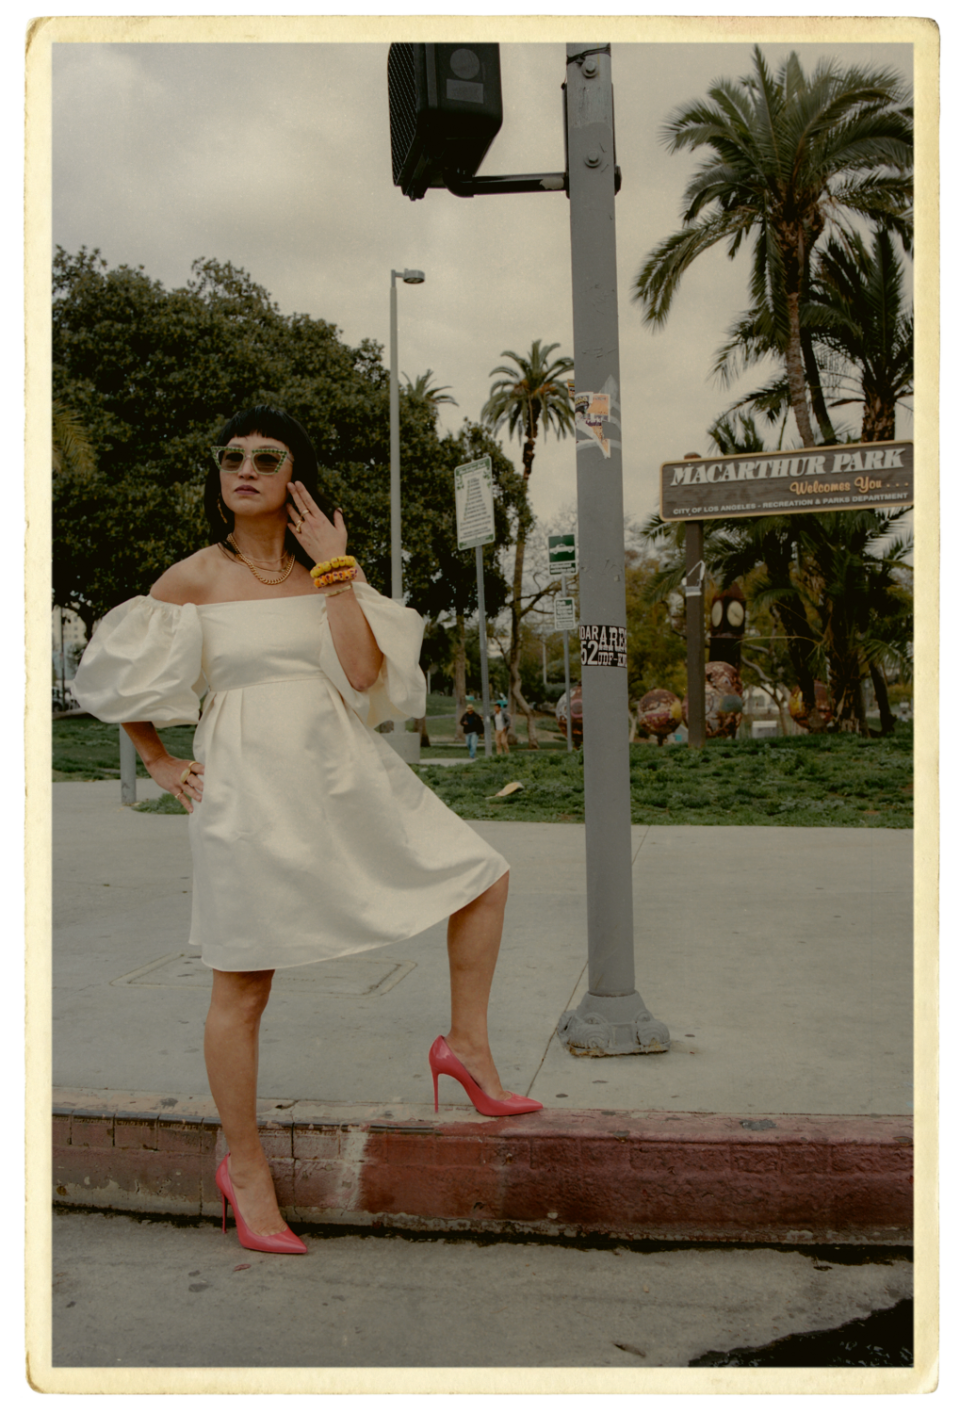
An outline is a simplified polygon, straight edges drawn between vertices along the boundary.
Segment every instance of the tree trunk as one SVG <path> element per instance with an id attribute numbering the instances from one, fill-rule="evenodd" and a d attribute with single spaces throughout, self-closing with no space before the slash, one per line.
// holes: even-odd
<path id="1" fill-rule="evenodd" d="M 881 735 L 886 736 L 895 732 L 896 719 L 890 708 L 886 682 L 881 668 L 872 661 L 869 666 L 870 674 L 876 697 L 880 718 L 880 725 Z"/>
<path id="2" fill-rule="evenodd" d="M 429 737 L 426 724 L 427 719 L 425 716 L 414 720 L 414 727 L 415 731 L 419 732 L 421 746 L 429 747 L 431 743 Z"/>
<path id="3" fill-rule="evenodd" d="M 456 617 L 457 637 L 457 644 L 454 663 L 454 682 L 456 703 L 455 734 L 455 741 L 462 744 L 466 739 L 460 720 L 466 709 L 466 630 L 464 614 L 458 613 Z"/>
<path id="4" fill-rule="evenodd" d="M 814 415 L 819 427 L 823 443 L 828 445 L 836 443 L 836 434 L 826 405 L 820 380 L 820 372 L 809 330 L 801 329 L 800 339 L 807 384 L 809 388 Z"/>
<path id="5" fill-rule="evenodd" d="M 834 702 L 834 729 L 839 732 L 867 736 L 868 732 L 862 686 L 859 653 L 840 647 L 830 651 L 830 665 L 831 691 Z"/>
<path id="6" fill-rule="evenodd" d="M 787 642 L 787 650 L 807 711 L 808 729 L 815 734 L 824 730 L 824 723 L 816 705 L 814 678 L 811 663 L 813 636 L 802 602 L 797 594 L 793 592 L 777 601 L 773 608 L 773 615 L 783 629 Z M 763 552 L 771 582 L 786 589 L 792 583 L 790 575 L 791 561 L 789 547 L 781 544 L 774 535 L 765 535 L 763 543 Z"/>
<path id="7" fill-rule="evenodd" d="M 515 699 L 526 718 L 529 749 L 539 749 L 539 745 L 533 711 L 526 702 L 521 692 L 519 680 L 511 678 L 511 698 Z"/>
<path id="8" fill-rule="evenodd" d="M 524 471 L 524 503 L 520 508 L 517 527 L 512 599 L 510 605 L 511 632 L 508 662 L 509 681 L 508 692 L 508 708 L 512 720 L 518 715 L 520 698 L 519 689 L 520 674 L 519 663 L 521 644 L 520 638 L 522 614 L 521 606 L 525 545 L 529 516 L 526 498 L 529 473 Z M 532 467 L 532 444 L 529 463 Z M 525 446 L 524 461 L 526 466 L 527 458 Z"/>
<path id="9" fill-rule="evenodd" d="M 791 406 L 795 416 L 799 433 L 805 447 L 816 445 L 808 408 L 802 356 L 799 315 L 799 293 L 795 291 L 787 294 L 787 302 L 789 321 L 789 334 L 785 358 Z"/>

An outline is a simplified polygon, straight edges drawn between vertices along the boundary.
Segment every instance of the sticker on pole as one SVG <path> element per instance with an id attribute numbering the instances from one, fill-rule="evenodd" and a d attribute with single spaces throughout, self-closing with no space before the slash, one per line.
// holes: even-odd
<path id="1" fill-rule="evenodd" d="M 611 444 L 606 435 L 607 426 L 610 416 L 610 394 L 589 392 L 575 392 L 574 399 L 576 428 L 598 443 L 605 458 L 609 458 L 611 453 Z"/>
<path id="2" fill-rule="evenodd" d="M 571 597 L 556 596 L 554 600 L 555 631 L 575 631 L 577 627 L 577 617 L 575 599 Z"/>
<path id="3" fill-rule="evenodd" d="M 492 458 L 488 455 L 475 461 L 459 466 L 454 470 L 458 547 L 461 551 L 492 543 L 495 539 L 494 520 Z"/>
<path id="4" fill-rule="evenodd" d="M 579 629 L 581 666 L 589 666 L 627 668 L 627 644 L 626 627 L 610 625 L 581 625 Z"/>

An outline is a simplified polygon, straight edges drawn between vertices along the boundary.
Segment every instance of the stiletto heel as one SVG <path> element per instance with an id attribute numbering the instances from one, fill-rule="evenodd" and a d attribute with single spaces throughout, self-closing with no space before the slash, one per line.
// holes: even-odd
<path id="1" fill-rule="evenodd" d="M 253 1232 L 247 1225 L 240 1214 L 229 1174 L 227 1153 L 216 1171 L 215 1180 L 223 1200 L 223 1231 L 226 1232 L 226 1210 L 228 1200 L 232 1207 L 240 1244 L 247 1249 L 276 1254 L 305 1254 L 308 1248 L 287 1226 L 281 1233 L 263 1234 Z"/>
<path id="2" fill-rule="evenodd" d="M 506 1101 L 495 1100 L 480 1088 L 457 1057 L 450 1049 L 443 1036 L 438 1036 L 429 1053 L 429 1061 L 433 1077 L 435 1096 L 435 1112 L 438 1112 L 438 1076 L 444 1073 L 461 1084 L 476 1109 L 485 1116 L 494 1117 L 524 1114 L 541 1110 L 544 1106 L 537 1101 L 515 1095 Z"/>

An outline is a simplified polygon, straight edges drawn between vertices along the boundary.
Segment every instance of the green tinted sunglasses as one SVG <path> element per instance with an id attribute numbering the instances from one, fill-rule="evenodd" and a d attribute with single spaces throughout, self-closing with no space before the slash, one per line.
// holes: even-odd
<path id="1" fill-rule="evenodd" d="M 284 463 L 289 453 L 286 449 L 270 447 L 257 448 L 252 451 L 237 446 L 213 446 L 211 450 L 215 461 L 221 471 L 236 473 L 240 471 L 245 461 L 249 459 L 257 473 L 264 475 L 272 475 L 277 473 Z"/>

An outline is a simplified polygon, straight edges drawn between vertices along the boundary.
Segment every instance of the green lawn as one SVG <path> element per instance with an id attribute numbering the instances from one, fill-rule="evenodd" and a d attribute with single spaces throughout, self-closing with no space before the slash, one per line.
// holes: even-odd
<path id="1" fill-rule="evenodd" d="M 53 739 L 53 780 L 89 780 L 120 779 L 119 748 L 119 726 L 105 724 L 88 717 L 58 719 L 52 723 Z M 171 754 L 188 760 L 192 758 L 193 726 L 163 728 L 159 734 Z M 147 778 L 147 772 L 138 758 L 137 763 L 137 777 Z"/>
<path id="2" fill-rule="evenodd" d="M 681 745 L 630 747 L 632 818 L 636 824 L 764 825 L 911 828 L 913 824 L 912 726 L 899 723 L 893 738 L 864 740 L 853 736 L 791 737 L 768 741 L 711 742 L 698 754 Z M 553 749 L 531 752 L 521 745 L 507 757 L 483 757 L 457 767 L 421 767 L 419 773 L 441 799 L 463 818 L 550 822 L 583 822 L 583 758 L 580 752 L 569 754 L 558 736 Z M 119 778 L 119 729 L 84 717 L 53 722 L 53 779 L 58 780 L 99 780 Z M 172 754 L 191 757 L 193 728 L 176 726 L 159 732 Z M 467 748 L 448 745 L 424 751 L 424 760 L 441 755 L 465 757 Z M 491 798 L 510 781 L 520 781 L 524 789 L 504 799 Z M 138 776 L 147 774 L 138 761 Z M 178 810 L 171 801 L 162 808 Z"/>
<path id="3" fill-rule="evenodd" d="M 779 738 L 773 741 L 710 742 L 700 754 L 678 744 L 659 748 L 644 744 L 630 747 L 632 819 L 635 824 L 764 825 L 912 828 L 912 730 L 899 724 L 894 738 L 865 740 L 850 736 Z M 513 751 L 508 758 L 480 759 L 461 768 L 421 768 L 421 775 L 444 802 L 464 819 L 558 822 L 583 822 L 583 760 L 582 753 Z M 491 798 L 509 781 L 519 781 L 524 789 L 502 799 Z"/>

